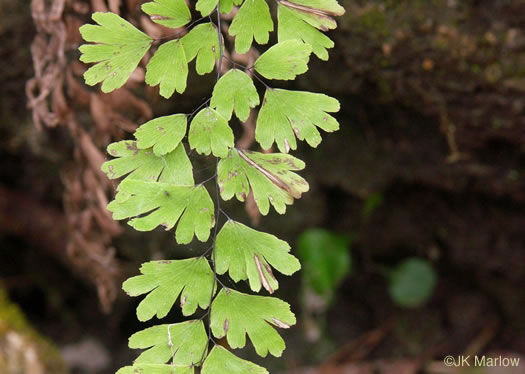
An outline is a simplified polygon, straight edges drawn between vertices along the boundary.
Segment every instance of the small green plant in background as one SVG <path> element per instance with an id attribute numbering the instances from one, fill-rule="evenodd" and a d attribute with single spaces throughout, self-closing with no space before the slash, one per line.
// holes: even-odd
<path id="1" fill-rule="evenodd" d="M 330 345 L 329 339 L 325 336 L 326 318 L 326 313 L 335 300 L 337 289 L 345 278 L 360 270 L 352 265 L 351 245 L 357 237 L 356 232 L 349 235 L 341 235 L 325 229 L 313 228 L 304 231 L 299 237 L 297 243 L 299 257 L 303 265 L 302 280 L 302 292 L 303 318 L 305 322 L 307 338 L 311 341 L 318 341 L 323 338 L 326 344 Z M 392 267 L 379 264 L 373 264 L 372 269 L 385 277 L 388 291 L 394 303 L 403 308 L 416 308 L 421 306 L 431 298 L 437 281 L 437 274 L 429 262 L 424 259 L 412 257 L 404 260 Z M 366 200 L 364 211 L 371 212 L 368 208 L 371 204 Z M 374 197 L 374 207 L 380 200 Z M 368 218 L 369 214 L 363 216 Z"/>
<path id="2" fill-rule="evenodd" d="M 270 294 L 280 287 L 273 270 L 289 276 L 300 269 L 300 263 L 290 252 L 289 244 L 272 235 L 255 230 L 230 218 L 221 207 L 221 199 L 245 201 L 251 194 L 262 216 L 267 215 L 271 205 L 280 214 L 309 188 L 307 182 L 295 172 L 304 169 L 305 163 L 287 153 L 296 149 L 298 139 L 315 148 L 321 141 L 320 129 L 329 132 L 337 130 L 339 125 L 330 114 L 339 110 L 338 101 L 323 94 L 272 88 L 270 80 L 292 80 L 307 71 L 310 54 L 326 61 L 333 42 L 321 32 L 337 27 L 333 16 L 344 14 L 344 9 L 334 0 L 277 1 L 277 42 L 261 54 L 251 66 L 244 66 L 229 59 L 228 46 L 224 39 L 221 15 L 232 12 L 234 5 L 238 7 L 227 32 L 234 38 L 233 49 L 240 54 L 248 52 L 254 41 L 266 45 L 275 26 L 266 0 L 197 0 L 193 13 L 184 0 L 156 0 L 142 5 L 142 10 L 150 16 L 152 21 L 170 28 L 180 28 L 169 41 L 154 40 L 118 15 L 111 13 L 95 13 L 92 17 L 97 25 L 83 25 L 80 30 L 84 40 L 92 43 L 81 46 L 81 61 L 95 64 L 84 75 L 87 85 L 101 84 L 102 92 L 109 92 L 122 87 L 150 50 L 153 54 L 146 65 L 146 84 L 159 87 L 160 95 L 167 98 L 186 89 L 190 63 L 194 61 L 196 73 L 202 75 L 217 70 L 217 79 L 208 99 L 189 114 L 175 114 L 154 119 L 140 126 L 134 134 L 135 139 L 112 143 L 107 149 L 113 159 L 103 164 L 102 169 L 110 179 L 122 178 L 115 197 L 108 207 L 116 220 L 125 220 L 138 231 L 149 231 L 161 226 L 168 230 L 174 229 L 176 243 L 189 244 L 195 239 L 205 244 L 201 256 L 182 260 L 151 261 L 142 265 L 139 275 L 127 280 L 122 287 L 131 296 L 146 295 L 137 308 L 137 318 L 142 321 L 166 317 L 177 301 L 184 317 L 196 316 L 186 322 L 157 325 L 136 333 L 129 340 L 129 347 L 146 350 L 130 365 L 119 370 L 118 374 L 191 374 L 200 366 L 202 374 L 233 373 L 267 373 L 266 369 L 238 357 L 218 344 L 215 339 L 225 338 L 231 348 L 244 348 L 247 334 L 258 354 L 280 356 L 286 345 L 275 328 L 287 329 L 297 322 L 287 303 L 277 298 L 243 293 L 224 286 L 219 277 L 226 272 L 235 283 L 245 279 L 254 293 L 264 288 Z M 231 124 L 234 114 L 241 121 L 247 121 L 250 111 L 260 106 L 254 138 L 266 151 L 275 144 L 281 153 L 262 153 L 236 148 Z M 204 181 L 195 181 L 192 164 L 188 156 L 189 151 L 215 158 L 216 172 Z M 255 83 L 261 83 L 265 92 L 262 101 Z M 228 61 L 232 69 L 222 75 L 222 69 Z M 213 182 L 211 196 L 207 186 L 208 182 Z M 192 17 L 198 11 L 201 17 Z"/>
<path id="3" fill-rule="evenodd" d="M 409 258 L 404 260 L 386 273 L 388 284 L 390 294 L 395 303 L 402 307 L 411 308 L 420 307 L 432 296 L 437 280 L 437 276 L 433 268 L 428 261 L 420 258 Z"/>
<path id="4" fill-rule="evenodd" d="M 352 261 L 350 246 L 354 238 L 353 235 L 345 236 L 320 228 L 314 228 L 303 231 L 297 241 L 298 254 L 303 265 L 301 293 L 303 319 L 306 337 L 309 341 L 317 342 L 326 337 L 326 312 L 332 304 L 335 298 L 337 289 L 340 284 L 352 271 Z M 324 339 L 326 344 L 322 344 L 324 350 L 314 349 L 320 360 L 323 355 L 329 353 L 325 351 L 332 345 L 328 339 Z"/>
<path id="5" fill-rule="evenodd" d="M 304 231 L 299 237 L 297 243 L 298 251 L 303 267 L 304 271 L 302 275 L 303 281 L 303 287 L 307 290 L 311 290 L 324 299 L 327 304 L 333 299 L 336 289 L 344 278 L 350 274 L 352 269 L 352 259 L 350 251 L 350 245 L 353 237 L 340 235 L 325 229 L 315 228 Z"/>

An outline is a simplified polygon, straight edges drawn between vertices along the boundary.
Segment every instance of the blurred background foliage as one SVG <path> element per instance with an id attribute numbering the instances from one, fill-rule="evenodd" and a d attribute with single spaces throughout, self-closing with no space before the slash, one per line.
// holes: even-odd
<path id="1" fill-rule="evenodd" d="M 341 100 L 340 131 L 326 136 L 317 150 L 302 145 L 296 155 L 308 164 L 304 174 L 312 189 L 283 216 L 273 213 L 259 221 L 260 228 L 288 241 L 303 264 L 303 271 L 283 282 L 278 295 L 290 301 L 299 318 L 298 327 L 287 331 L 284 359 L 259 359 L 249 347 L 242 354 L 266 365 L 274 373 L 457 373 L 443 367 L 442 358 L 450 354 L 525 355 L 525 149 L 525 0 L 343 0 L 347 13 L 339 19 L 339 28 L 330 34 L 336 43 L 327 63 L 313 59 L 309 72 L 288 87 L 327 93 Z M 34 336 L 41 335 L 59 349 L 71 373 L 108 373 L 136 357 L 127 347 L 127 337 L 144 326 L 134 316 L 137 301 L 120 292 L 120 281 L 137 272 L 139 263 L 151 259 L 187 257 L 202 250 L 197 242 L 183 248 L 175 245 L 170 234 L 160 231 L 146 235 L 112 224 L 103 213 L 102 196 L 110 197 L 113 188 L 94 171 L 109 140 L 125 138 L 134 127 L 153 115 L 191 111 L 208 96 L 208 78 L 193 77 L 187 94 L 166 102 L 153 90 L 144 90 L 139 70 L 135 81 L 115 95 L 103 95 L 80 84 L 83 66 L 77 64 L 78 26 L 87 21 L 92 10 L 115 9 L 134 23 L 156 33 L 137 11 L 140 1 L 85 0 L 43 1 L 0 1 L 1 106 L 0 127 L 0 287 L 10 299 L 0 302 L 0 366 L 13 343 L 12 334 L 26 336 L 20 324 L 7 321 L 5 310 L 14 304 Z M 251 218 L 242 205 L 229 203 L 224 206 L 230 216 L 245 222 Z M 53 372 L 56 356 L 35 354 L 44 372 Z M 205 180 L 211 172 L 205 160 L 197 160 L 196 179 Z M 502 373 L 522 373 L 524 362 L 519 370 L 501 369 Z M 175 310 L 169 318 L 175 321 L 182 317 Z M 51 10 L 51 3 L 65 6 Z"/>

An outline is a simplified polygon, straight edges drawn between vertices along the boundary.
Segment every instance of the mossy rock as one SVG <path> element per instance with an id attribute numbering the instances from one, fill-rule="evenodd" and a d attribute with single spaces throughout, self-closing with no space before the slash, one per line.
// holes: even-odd
<path id="1" fill-rule="evenodd" d="M 11 374 L 23 374 L 27 373 L 36 374 L 44 374 L 48 373 L 59 374 L 65 374 L 68 372 L 59 352 L 52 343 L 37 333 L 29 324 L 21 311 L 17 306 L 10 302 L 4 289 L 0 285 L 0 373 Z"/>

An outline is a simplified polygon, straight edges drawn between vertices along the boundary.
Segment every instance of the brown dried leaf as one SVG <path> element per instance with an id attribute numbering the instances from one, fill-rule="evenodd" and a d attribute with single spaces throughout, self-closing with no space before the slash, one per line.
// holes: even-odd
<path id="1" fill-rule="evenodd" d="M 130 12 L 132 13 L 140 9 L 140 5 L 142 4 L 143 0 L 127 0 L 127 7 L 129 11 Z"/>
<path id="2" fill-rule="evenodd" d="M 121 0 L 108 0 L 109 4 L 109 8 L 111 12 L 118 14 L 120 14 L 120 12 Z"/>
<path id="3" fill-rule="evenodd" d="M 65 125 L 71 119 L 72 113 L 70 109 L 67 104 L 66 99 L 63 92 L 63 82 L 64 80 L 62 76 L 57 85 L 53 91 L 52 98 L 52 109 L 56 116 L 59 123 Z"/>
<path id="4" fill-rule="evenodd" d="M 85 22 L 79 18 L 69 15 L 68 14 L 65 18 L 66 39 L 66 43 L 69 45 L 77 46 L 83 43 L 83 40 L 79 31 L 79 29 Z"/>
<path id="5" fill-rule="evenodd" d="M 102 164 L 105 162 L 105 158 L 101 151 L 94 145 L 91 138 L 85 131 L 80 129 L 79 134 L 79 138 L 78 142 L 84 156 L 87 160 L 91 169 L 104 180 L 105 176 L 100 169 Z"/>
<path id="6" fill-rule="evenodd" d="M 104 99 L 107 100 L 112 109 L 114 109 L 119 112 L 126 113 L 132 111 L 141 117 L 145 120 L 151 119 L 153 117 L 153 113 L 151 107 L 143 100 L 138 98 L 125 88 L 121 88 L 112 92 L 108 94 L 104 94 Z"/>
<path id="7" fill-rule="evenodd" d="M 104 0 L 91 0 L 92 10 L 94 12 L 108 12 L 108 9 L 106 4 Z"/>
<path id="8" fill-rule="evenodd" d="M 87 109 L 89 107 L 91 99 L 91 94 L 73 75 L 72 71 L 71 67 L 66 71 L 67 93 L 68 97 L 78 105 L 83 108 Z"/>
<path id="9" fill-rule="evenodd" d="M 90 113 L 98 131 L 103 134 L 109 133 L 112 125 L 110 121 L 110 113 L 113 109 L 107 104 L 107 100 L 102 97 L 106 94 L 100 93 L 91 93 L 90 98 Z"/>

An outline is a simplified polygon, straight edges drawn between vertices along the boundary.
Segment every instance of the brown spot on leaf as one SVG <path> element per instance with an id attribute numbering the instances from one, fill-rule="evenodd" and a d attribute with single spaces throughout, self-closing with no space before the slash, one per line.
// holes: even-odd
<path id="1" fill-rule="evenodd" d="M 170 17 L 163 16 L 157 15 L 151 15 L 150 18 L 152 21 L 159 20 L 169 20 L 172 18 Z"/>
<path id="2" fill-rule="evenodd" d="M 224 324 L 224 332 L 227 333 L 229 328 L 229 320 L 227 319 L 225 319 Z"/>
<path id="3" fill-rule="evenodd" d="M 266 264 L 267 265 L 264 265 L 265 268 L 268 274 L 275 280 L 276 280 L 275 276 L 273 274 L 272 270 L 270 266 Z"/>
<path id="4" fill-rule="evenodd" d="M 278 327 L 286 329 L 290 328 L 290 325 L 287 324 L 283 322 L 278 319 L 272 317 L 272 320 L 274 324 Z"/>
<path id="5" fill-rule="evenodd" d="M 129 150 L 134 152 L 134 155 L 137 155 L 139 152 L 140 151 L 137 146 L 136 142 L 132 142 L 134 141 L 130 142 L 126 142 L 126 148 Z"/>
<path id="6" fill-rule="evenodd" d="M 271 294 L 274 292 L 273 288 L 271 287 L 267 278 L 263 270 L 263 268 L 259 258 L 256 253 L 255 255 L 254 253 L 254 259 L 259 277 L 260 280 L 263 287 Z M 270 270 L 270 275 L 271 273 L 271 268 Z M 273 278 L 273 273 L 272 276 Z"/>
<path id="7" fill-rule="evenodd" d="M 107 172 L 108 178 L 110 178 L 111 179 L 115 177 L 115 174 L 114 169 L 112 165 L 109 165 L 108 168 L 108 174 Z"/>

